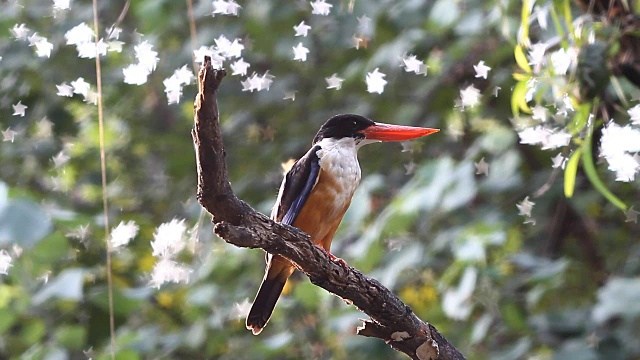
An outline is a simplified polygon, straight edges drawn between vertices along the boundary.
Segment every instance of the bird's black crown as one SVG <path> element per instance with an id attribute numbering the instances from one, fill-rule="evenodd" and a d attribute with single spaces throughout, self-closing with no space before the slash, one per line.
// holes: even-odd
<path id="1" fill-rule="evenodd" d="M 363 116 L 352 114 L 340 114 L 332 117 L 323 124 L 314 138 L 313 143 L 314 144 L 325 138 L 335 138 L 337 139 L 350 137 L 355 138 L 363 138 L 366 136 L 361 132 L 370 126 L 375 124 L 375 122 Z"/>

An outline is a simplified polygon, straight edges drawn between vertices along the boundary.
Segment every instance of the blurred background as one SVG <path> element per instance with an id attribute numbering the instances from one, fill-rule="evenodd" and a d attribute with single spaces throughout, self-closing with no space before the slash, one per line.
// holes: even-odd
<path id="1" fill-rule="evenodd" d="M 244 328 L 244 318 L 264 273 L 264 252 L 232 247 L 213 235 L 209 217 L 197 204 L 195 159 L 190 133 L 196 84 L 189 76 L 178 85 L 170 77 L 185 65 L 193 72 L 193 53 L 221 52 L 221 35 L 244 46 L 240 57 L 250 65 L 245 75 L 231 75 L 239 57 L 227 54 L 223 64 L 229 73 L 219 91 L 220 114 L 232 187 L 238 196 L 263 213 L 270 213 L 283 173 L 283 164 L 304 154 L 320 124 L 336 113 L 357 113 L 381 122 L 441 128 L 440 134 L 403 144 L 378 144 L 361 148 L 362 182 L 334 240 L 332 252 L 391 289 L 423 319 L 433 324 L 470 359 L 640 359 L 640 250 L 636 208 L 640 210 L 637 156 L 632 142 L 620 152 L 636 161 L 624 182 L 611 170 L 611 159 L 599 157 L 602 132 L 610 120 L 639 137 L 638 78 L 638 1 L 425 1 L 330 1 L 329 15 L 314 14 L 323 3 L 247 1 L 232 2 L 192 0 L 196 33 L 190 33 L 188 1 L 136 0 L 127 8 L 124 1 L 98 1 L 100 37 L 109 46 L 101 59 L 109 224 L 112 229 L 122 222 L 139 228 L 132 240 L 112 251 L 116 359 L 402 359 L 381 340 L 355 336 L 355 329 L 364 314 L 312 284 L 301 273 L 291 278 L 268 326 L 257 338 Z M 82 23 L 94 27 L 91 1 L 1 1 L 0 7 L 0 195 L 0 357 L 15 359 L 110 359 L 106 255 L 101 176 L 95 59 L 81 57 L 76 35 L 67 32 Z M 152 274 L 158 261 L 150 242 L 158 239 L 161 225 L 172 222 L 183 227 L 175 236 L 182 250 L 172 258 L 184 275 L 162 285 Z M 132 68 L 143 79 L 125 81 L 125 68 L 155 57 L 160 60 L 145 71 Z M 272 80 L 271 86 L 247 91 L 251 78 Z M 385 76 L 372 75 L 379 92 L 369 92 L 365 77 L 376 69 Z M 299 42 L 308 50 L 305 61 L 293 60 Z M 294 36 L 302 20 L 310 27 L 307 36 Z M 179 102 L 167 96 L 183 91 Z"/>

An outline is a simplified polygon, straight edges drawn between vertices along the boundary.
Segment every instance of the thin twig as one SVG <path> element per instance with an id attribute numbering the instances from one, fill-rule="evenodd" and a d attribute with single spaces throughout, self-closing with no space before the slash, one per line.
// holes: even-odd
<path id="1" fill-rule="evenodd" d="M 197 34 L 195 18 L 193 10 L 193 4 L 192 0 L 186 0 L 188 13 L 191 43 L 193 68 L 194 73 L 197 75 L 198 71 L 197 59 L 195 57 L 195 53 L 197 41 Z"/>
<path id="2" fill-rule="evenodd" d="M 107 36 L 107 39 L 111 38 L 111 36 L 115 30 L 121 23 L 124 19 L 127 13 L 130 6 L 131 0 L 127 0 L 116 21 L 111 27 Z"/>
<path id="3" fill-rule="evenodd" d="M 111 358 L 115 360 L 115 332 L 114 315 L 113 292 L 111 253 L 111 248 L 109 236 L 108 198 L 107 193 L 106 161 L 104 131 L 102 91 L 100 55 L 96 49 L 95 63 L 96 72 L 98 117 L 99 125 L 100 158 L 101 168 L 102 194 L 106 251 L 106 266 L 108 289 L 109 317 L 111 353 Z M 93 7 L 94 27 L 96 47 L 98 49 L 99 36 L 98 13 L 97 0 L 93 0 Z"/>

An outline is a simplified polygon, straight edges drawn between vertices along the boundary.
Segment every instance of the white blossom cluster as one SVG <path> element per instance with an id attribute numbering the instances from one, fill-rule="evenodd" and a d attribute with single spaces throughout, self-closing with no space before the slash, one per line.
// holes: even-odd
<path id="1" fill-rule="evenodd" d="M 531 121 L 519 121 L 520 127 L 523 122 L 529 126 L 519 129 L 520 143 L 539 146 L 542 150 L 552 150 L 569 146 L 573 137 L 584 137 L 587 132 L 581 130 L 569 132 L 566 124 L 575 116 L 585 116 L 576 112 L 580 100 L 573 95 L 577 93 L 577 81 L 571 81 L 577 68 L 580 45 L 591 44 L 596 40 L 592 30 L 585 30 L 583 26 L 584 18 L 577 18 L 572 25 L 573 33 L 564 41 L 555 36 L 532 44 L 528 38 L 522 38 L 522 32 L 518 41 L 526 51 L 526 61 L 531 68 L 530 77 L 526 82 L 526 93 L 524 97 L 527 106 L 531 103 Z M 633 181 L 640 168 L 640 127 L 640 103 L 627 110 L 630 120 L 628 125 L 619 125 L 612 121 L 603 128 L 600 146 L 600 156 L 606 160 L 609 170 L 615 173 L 617 181 L 628 182 Z M 542 30 L 547 27 L 547 18 L 549 14 L 549 4 L 536 6 L 531 13 L 530 22 L 536 21 Z M 564 168 L 567 159 L 560 153 L 551 158 L 553 168 Z M 590 114 L 585 126 L 593 124 L 594 115 Z"/>
<path id="2" fill-rule="evenodd" d="M 227 0 L 214 0 L 212 4 L 214 9 L 212 13 L 213 17 L 217 14 L 225 15 L 238 16 L 239 11 L 241 8 L 241 6 L 233 0 L 225 1 Z"/>
<path id="3" fill-rule="evenodd" d="M 53 48 L 53 44 L 48 41 L 46 37 L 42 37 L 35 32 L 31 35 L 28 34 L 32 31 L 24 24 L 15 24 L 13 28 L 10 29 L 12 35 L 16 40 L 23 41 L 28 41 L 29 45 L 35 47 L 35 50 L 38 57 L 45 57 L 50 58 Z"/>
<path id="4" fill-rule="evenodd" d="M 154 239 L 151 243 L 153 251 L 152 255 L 156 257 L 158 260 L 153 269 L 151 275 L 150 285 L 157 288 L 167 282 L 181 283 L 180 282 L 188 283 L 191 270 L 189 268 L 175 260 L 178 254 L 185 249 L 187 238 L 186 234 L 187 228 L 184 220 L 173 219 L 170 222 L 161 224 L 156 230 L 154 234 Z"/>
<path id="5" fill-rule="evenodd" d="M 3 249 L 1 250 L 0 251 L 0 274 L 8 274 L 8 270 L 12 265 L 12 259 L 11 255 L 5 250 Z"/>
<path id="6" fill-rule="evenodd" d="M 123 69 L 124 79 L 124 83 L 135 85 L 141 85 L 147 82 L 148 77 L 156 68 L 157 64 L 159 61 L 158 53 L 153 50 L 153 45 L 146 41 L 144 41 L 134 47 L 136 62 Z"/>
<path id="7" fill-rule="evenodd" d="M 640 128 L 631 125 L 627 125 L 623 127 L 611 121 L 602 131 L 601 148 L 601 156 L 605 158 L 608 164 L 608 169 L 616 173 L 616 181 L 629 182 L 634 181 L 636 173 L 640 170 Z M 640 108 L 640 105 L 635 106 Z"/>
<path id="8" fill-rule="evenodd" d="M 110 236 L 110 244 L 111 250 L 116 250 L 121 248 L 125 246 L 138 234 L 139 228 L 134 221 L 125 222 L 123 220 L 119 225 L 112 229 Z"/>
<path id="9" fill-rule="evenodd" d="M 183 87 L 190 84 L 194 78 L 193 72 L 185 65 L 179 69 L 175 70 L 172 76 L 164 80 L 163 83 L 165 87 L 165 93 L 167 94 L 168 104 L 179 103 L 182 95 Z"/>

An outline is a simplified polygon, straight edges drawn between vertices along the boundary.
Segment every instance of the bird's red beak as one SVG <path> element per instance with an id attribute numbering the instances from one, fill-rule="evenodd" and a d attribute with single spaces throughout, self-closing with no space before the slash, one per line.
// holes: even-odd
<path id="1" fill-rule="evenodd" d="M 362 131 L 366 139 L 384 141 L 384 142 L 403 141 L 426 136 L 441 131 L 438 129 L 396 125 L 381 123 L 376 123 Z"/>

